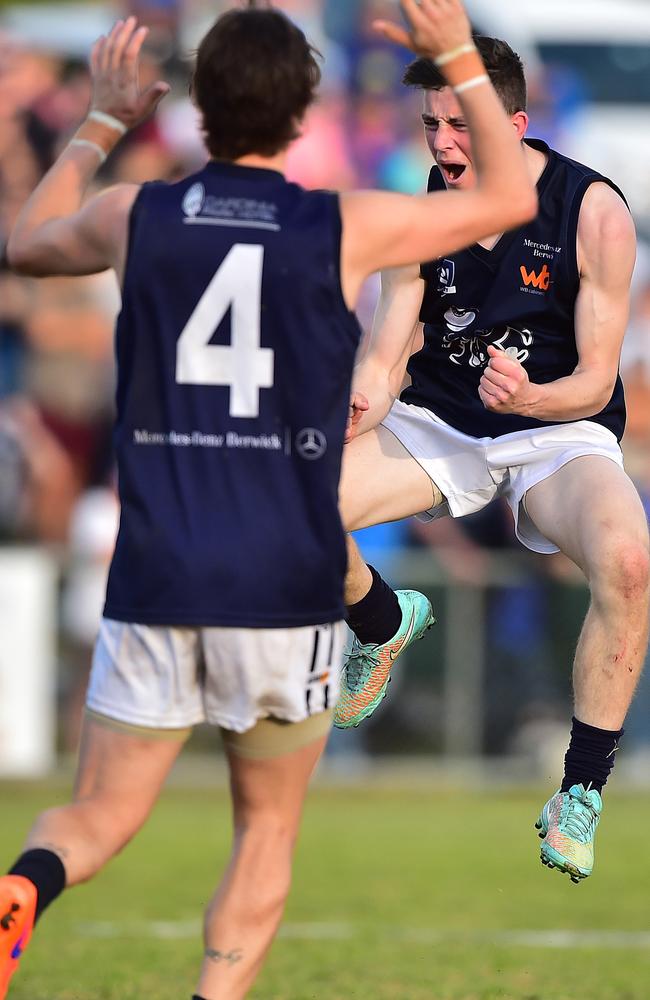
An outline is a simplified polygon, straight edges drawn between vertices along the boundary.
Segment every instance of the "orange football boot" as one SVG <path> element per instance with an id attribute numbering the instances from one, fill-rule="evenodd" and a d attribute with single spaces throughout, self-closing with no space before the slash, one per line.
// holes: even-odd
<path id="1" fill-rule="evenodd" d="M 37 892 L 33 883 L 25 877 L 16 875 L 0 876 L 0 1000 L 4 1000 L 7 995 L 10 980 L 29 941 L 33 930 L 37 898 Z"/>

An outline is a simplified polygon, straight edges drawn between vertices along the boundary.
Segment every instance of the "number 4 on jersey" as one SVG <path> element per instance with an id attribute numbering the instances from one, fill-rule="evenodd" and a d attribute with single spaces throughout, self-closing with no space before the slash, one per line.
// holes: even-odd
<path id="1" fill-rule="evenodd" d="M 261 295 L 264 247 L 260 245 L 235 244 L 228 253 L 211 280 L 184 328 L 177 343 L 176 366 L 176 382 L 187 385 L 221 385 L 230 387 L 230 417 L 258 417 L 260 389 L 272 387 L 274 374 L 274 353 L 272 349 L 260 347 Z M 210 344 L 210 339 L 231 307 L 231 342 L 228 346 Z"/>

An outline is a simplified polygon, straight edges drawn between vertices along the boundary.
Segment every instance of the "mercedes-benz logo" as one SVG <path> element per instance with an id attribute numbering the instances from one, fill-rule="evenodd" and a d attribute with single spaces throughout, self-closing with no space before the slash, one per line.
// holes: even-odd
<path id="1" fill-rule="evenodd" d="M 307 427 L 298 432 L 295 439 L 296 448 L 300 456 L 307 460 L 315 460 L 320 458 L 325 452 L 327 448 L 327 440 L 323 432 L 315 428 Z"/>

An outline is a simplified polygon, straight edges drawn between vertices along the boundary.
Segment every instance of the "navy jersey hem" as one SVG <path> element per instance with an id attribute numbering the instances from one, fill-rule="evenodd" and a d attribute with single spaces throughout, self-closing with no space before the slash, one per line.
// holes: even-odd
<path id="1" fill-rule="evenodd" d="M 491 415 L 486 410 L 485 427 L 480 429 L 484 433 L 477 433 L 476 419 L 463 419 L 456 410 L 447 408 L 438 400 L 434 409 L 430 400 L 425 394 L 420 394 L 409 387 L 399 396 L 400 401 L 407 405 L 414 405 L 431 411 L 441 420 L 461 433 L 476 439 L 488 437 L 495 440 L 513 433 L 547 427 L 568 425 L 586 421 L 595 423 L 611 432 L 620 444 L 624 432 L 625 419 L 621 427 L 620 416 L 604 412 L 588 417 L 580 417 L 570 420 L 561 421 L 555 420 L 542 420 L 526 417 L 516 414 L 498 414 L 500 419 L 498 423 L 490 419 Z"/>
<path id="2" fill-rule="evenodd" d="M 245 628 L 291 628 L 334 623 L 343 620 L 346 615 L 344 606 L 325 611 L 290 615 L 240 615 L 210 614 L 198 615 L 194 613 L 170 611 L 162 613 L 157 613 L 140 609 L 119 608 L 108 604 L 104 607 L 103 618 L 132 624 L 151 625 L 166 627 L 222 627 Z"/>

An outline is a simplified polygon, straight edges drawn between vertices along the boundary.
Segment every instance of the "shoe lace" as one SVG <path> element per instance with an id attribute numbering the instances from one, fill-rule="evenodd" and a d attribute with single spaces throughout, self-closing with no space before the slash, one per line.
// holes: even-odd
<path id="1" fill-rule="evenodd" d="M 563 831 L 567 833 L 574 839 L 584 843 L 591 839 L 597 819 L 597 815 L 586 790 L 579 797 L 569 794 L 565 794 L 559 824 Z"/>
<path id="2" fill-rule="evenodd" d="M 370 673 L 376 665 L 375 646 L 371 644 L 362 644 L 355 640 L 350 653 L 346 669 L 346 673 L 347 685 L 350 690 L 356 691 L 365 681 Z"/>

